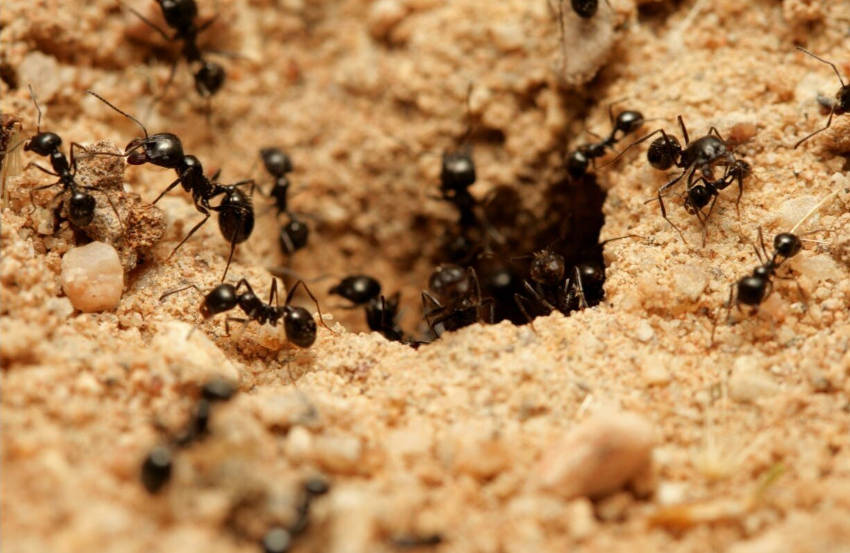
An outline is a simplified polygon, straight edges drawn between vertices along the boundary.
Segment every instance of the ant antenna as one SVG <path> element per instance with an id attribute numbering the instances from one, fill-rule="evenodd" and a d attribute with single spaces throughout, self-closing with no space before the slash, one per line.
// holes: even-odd
<path id="1" fill-rule="evenodd" d="M 825 197 L 807 212 L 789 232 L 790 234 L 794 234 L 797 229 L 811 216 L 830 200 L 838 195 L 841 191 L 841 189 L 838 189 Z"/>
<path id="2" fill-rule="evenodd" d="M 37 133 L 40 133 L 40 124 L 42 117 L 42 111 L 39 105 L 35 94 L 32 85 L 28 84 L 29 91 L 34 104 L 37 110 L 38 115 L 37 122 Z"/>
<path id="3" fill-rule="evenodd" d="M 827 60 L 822 58 L 800 46 L 796 46 L 797 49 L 821 62 L 826 64 L 830 66 L 834 71 L 843 87 L 845 86 L 843 79 L 835 64 Z"/>
<path id="4" fill-rule="evenodd" d="M 101 96 L 95 92 L 91 90 L 87 90 L 87 92 L 97 98 L 104 103 L 119 113 L 133 121 L 143 130 L 146 139 L 149 137 L 148 133 L 145 127 L 138 119 L 126 112 L 120 109 Z"/>

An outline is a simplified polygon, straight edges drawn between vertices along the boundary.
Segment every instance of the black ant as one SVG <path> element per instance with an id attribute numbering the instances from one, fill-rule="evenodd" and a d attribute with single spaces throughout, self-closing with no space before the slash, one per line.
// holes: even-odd
<path id="1" fill-rule="evenodd" d="M 493 298 L 482 298 L 480 286 L 475 270 L 471 267 L 463 267 L 452 264 L 444 264 L 437 267 L 428 280 L 430 292 L 424 290 L 421 294 L 425 319 L 431 331 L 437 334 L 435 326 L 440 325 L 446 330 L 453 331 L 483 320 L 493 322 Z M 485 306 L 489 306 L 486 318 L 482 315 L 482 310 Z"/>
<path id="2" fill-rule="evenodd" d="M 681 114 L 677 117 L 685 143 L 684 150 L 676 137 L 668 134 L 662 129 L 658 129 L 632 143 L 619 154 L 611 163 L 620 157 L 632 147 L 660 133 L 661 137 L 654 139 L 647 150 L 647 158 L 651 166 L 660 170 L 667 170 L 674 166 L 681 169 L 681 173 L 658 189 L 657 197 L 649 201 L 659 201 L 662 216 L 679 234 L 683 241 L 687 242 L 679 228 L 668 218 L 663 200 L 664 193 L 686 176 L 686 207 L 698 210 L 706 205 L 711 198 L 716 198 L 717 190 L 724 188 L 734 180 L 738 183 L 737 210 L 743 191 L 743 178 L 751 172 L 748 164 L 736 159 L 716 127 L 712 126 L 707 134 L 691 142 Z M 726 166 L 724 178 L 714 180 L 714 166 Z M 701 224 L 706 225 L 707 218 L 700 218 Z M 694 184 L 700 181 L 704 186 Z"/>
<path id="3" fill-rule="evenodd" d="M 754 245 L 755 252 L 761 264 L 753 270 L 752 274 L 742 278 L 730 286 L 726 315 L 727 321 L 733 305 L 740 311 L 742 304 L 750 307 L 753 313 L 757 312 L 759 306 L 769 297 L 773 290 L 773 278 L 783 278 L 776 275 L 777 270 L 789 259 L 797 255 L 802 250 L 802 241 L 799 236 L 795 234 L 798 228 L 811 216 L 830 200 L 840 193 L 839 189 L 825 197 L 800 219 L 790 231 L 777 234 L 774 238 L 772 255 L 768 253 L 765 247 L 763 237 L 760 228 L 758 233 L 761 250 Z M 798 287 L 801 297 L 805 298 L 804 294 L 798 282 Z M 715 328 L 712 328 L 712 344 L 714 341 L 714 334 Z"/>
<path id="4" fill-rule="evenodd" d="M 63 141 L 58 134 L 51 132 L 41 132 L 40 127 L 42 112 L 31 85 L 29 89 L 31 97 L 38 113 L 37 126 L 37 134 L 27 141 L 24 145 L 24 151 L 32 151 L 37 154 L 48 158 L 53 170 L 49 170 L 34 162 L 27 164 L 26 169 L 34 167 L 45 173 L 60 178 L 56 182 L 46 185 L 36 187 L 30 190 L 31 199 L 34 191 L 61 185 L 63 190 L 56 196 L 69 192 L 68 205 L 68 212 L 71 223 L 79 229 L 90 225 L 95 215 L 96 201 L 93 195 L 85 190 L 94 190 L 94 187 L 78 185 L 75 180 L 77 169 L 77 164 L 75 156 L 75 148 L 86 150 L 81 144 L 74 142 L 70 143 L 70 161 L 60 149 Z"/>
<path id="5" fill-rule="evenodd" d="M 530 323 L 532 319 L 522 302 L 532 299 L 536 300 L 538 307 L 542 308 L 540 314 L 544 315 L 556 310 L 567 316 L 572 311 L 598 305 L 604 297 L 605 268 L 600 263 L 585 261 L 572 267 L 572 275 L 568 275 L 565 257 L 551 248 L 547 247 L 532 254 L 532 258 L 527 279 L 521 285 L 530 298 L 519 293 L 514 295 L 514 302 Z M 607 243 L 627 238 L 638 238 L 638 235 L 629 234 L 603 241 L 597 246 L 601 249 Z"/>
<path id="6" fill-rule="evenodd" d="M 201 396 L 189 421 L 186 428 L 173 440 L 175 446 L 165 445 L 160 445 L 153 447 L 144 459 L 141 470 L 141 480 L 144 487 L 151 493 L 156 493 L 170 481 L 174 454 L 174 446 L 185 447 L 206 436 L 212 404 L 227 401 L 235 394 L 236 390 L 233 384 L 222 378 L 213 378 L 204 384 L 201 391 Z"/>
<path id="7" fill-rule="evenodd" d="M 237 245 L 250 237 L 254 226 L 254 213 L 250 195 L 246 195 L 239 187 L 250 183 L 253 191 L 254 182 L 251 178 L 229 185 L 222 185 L 218 183 L 219 170 L 210 178 L 205 175 L 201 161 L 193 155 L 183 155 L 182 145 L 176 135 L 165 133 L 149 136 L 146 129 L 139 120 L 118 108 L 94 92 L 87 91 L 119 113 L 132 120 L 143 130 L 145 137 L 133 139 L 124 151 L 129 163 L 137 165 L 149 163 L 163 167 L 176 169 L 177 178 L 164 189 L 152 203 L 156 204 L 164 195 L 179 184 L 187 192 L 191 192 L 193 203 L 197 211 L 204 215 L 203 219 L 195 225 L 172 251 L 169 258 L 211 217 L 211 211 L 217 212 L 220 232 L 230 244 L 230 252 L 222 278 L 222 283 L 226 276 Z M 221 195 L 223 197 L 217 206 L 210 205 L 210 200 Z"/>
<path id="8" fill-rule="evenodd" d="M 835 64 L 818 56 L 811 52 L 797 45 L 797 49 L 821 62 L 830 66 L 837 76 L 841 85 L 835 95 L 835 100 L 830 103 L 830 111 L 826 125 L 822 128 L 806 136 L 795 144 L 795 149 L 810 138 L 824 131 L 830 127 L 833 115 L 841 115 L 850 111 L 850 85 L 845 84 L 842 77 Z"/>
<path id="9" fill-rule="evenodd" d="M 268 300 L 265 304 L 255 293 L 246 279 L 239 280 L 236 286 L 226 283 L 221 283 L 205 295 L 200 311 L 204 319 L 226 312 L 238 307 L 244 312 L 247 318 L 233 317 L 228 316 L 225 322 L 229 332 L 229 322 L 240 322 L 245 324 L 252 319 L 262 325 L 268 323 L 275 328 L 282 318 L 285 335 L 288 341 L 302 348 L 308 348 L 316 341 L 317 325 L 311 314 L 304 308 L 291 305 L 292 299 L 299 286 L 302 286 L 316 306 L 321 324 L 330 330 L 325 323 L 317 300 L 303 281 L 297 281 L 287 294 L 283 306 L 278 305 L 277 281 L 273 276 Z M 191 284 L 185 287 L 167 292 L 160 297 L 160 301 L 170 295 L 191 288 L 198 290 L 197 285 Z"/>
<path id="10" fill-rule="evenodd" d="M 620 140 L 639 129 L 645 122 L 644 116 L 639 111 L 627 110 L 619 113 L 615 119 L 613 115 L 612 106 L 609 106 L 609 119 L 612 125 L 612 130 L 608 136 L 596 143 L 585 144 L 580 146 L 568 156 L 566 166 L 568 174 L 574 179 L 580 178 L 586 174 L 589 164 L 596 159 L 605 155 L 607 149 L 611 149 Z M 617 136 L 618 131 L 622 134 Z"/>
<path id="11" fill-rule="evenodd" d="M 302 483 L 301 498 L 296 508 L 296 520 L 288 526 L 275 526 L 267 530 L 262 540 L 262 544 L 264 553 L 287 553 L 290 549 L 294 538 L 301 534 L 307 529 L 311 505 L 316 498 L 327 493 L 330 489 L 328 484 L 323 478 L 313 477 Z"/>
<path id="12" fill-rule="evenodd" d="M 289 221 L 282 226 L 279 237 L 281 248 L 285 254 L 290 255 L 306 246 L 309 236 L 309 226 L 293 212 L 288 208 L 288 197 L 290 182 L 286 175 L 293 170 L 292 161 L 286 153 L 275 147 L 268 147 L 260 150 L 260 154 L 266 169 L 275 180 L 273 186 L 267 195 L 273 198 L 278 215 L 287 214 Z"/>
<path id="13" fill-rule="evenodd" d="M 167 25 L 174 30 L 174 35 L 170 36 L 166 31 L 128 5 L 128 9 L 150 27 L 157 31 L 167 41 L 182 41 L 181 54 L 189 64 L 198 63 L 199 67 L 193 76 L 197 92 L 204 98 L 208 98 L 217 93 L 224 83 L 225 77 L 225 72 L 222 66 L 215 62 L 204 59 L 197 44 L 197 36 L 209 27 L 215 20 L 216 16 L 199 25 L 194 24 L 198 11 L 196 0 L 157 0 Z M 173 80 L 178 62 L 176 59 L 172 65 L 167 83 L 159 98 L 163 97 Z"/>
<path id="14" fill-rule="evenodd" d="M 355 307 L 364 306 L 367 324 L 370 330 L 378 332 L 391 341 L 404 341 L 404 334 L 397 321 L 399 308 L 400 294 L 397 292 L 388 298 L 381 294 L 381 284 L 375 279 L 367 275 L 352 275 L 345 278 L 329 290 L 330 294 L 338 295 L 350 301 Z"/>

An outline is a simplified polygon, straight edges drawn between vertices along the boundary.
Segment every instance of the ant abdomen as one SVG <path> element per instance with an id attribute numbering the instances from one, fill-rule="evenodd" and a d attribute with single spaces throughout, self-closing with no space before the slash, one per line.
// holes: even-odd
<path id="1" fill-rule="evenodd" d="M 204 61 L 199 69 L 194 76 L 196 91 L 203 97 L 209 97 L 217 93 L 222 86 L 225 80 L 225 72 L 222 66 L 216 62 L 208 61 Z"/>
<path id="2" fill-rule="evenodd" d="M 78 191 L 72 193 L 69 201 L 68 210 L 69 218 L 74 226 L 80 228 L 88 226 L 92 221 L 94 217 L 96 205 L 95 198 L 90 194 Z"/>
<path id="3" fill-rule="evenodd" d="M 660 137 L 652 141 L 647 151 L 647 158 L 651 166 L 660 170 L 666 170 L 672 167 L 676 162 L 682 151 L 680 143 L 676 137 L 667 135 Z"/>
<path id="4" fill-rule="evenodd" d="M 741 279 L 737 284 L 737 301 L 742 304 L 754 307 L 759 306 L 765 298 L 768 280 L 764 277 L 752 275 Z"/>
<path id="5" fill-rule="evenodd" d="M 306 246 L 309 235 L 309 227 L 302 221 L 293 218 L 287 224 L 282 227 L 280 234 L 280 241 L 282 249 L 286 254 L 290 255 Z"/>
<path id="6" fill-rule="evenodd" d="M 223 236 L 233 244 L 238 244 L 248 239 L 252 232 L 254 225 L 254 216 L 250 198 L 237 188 L 233 187 L 226 194 L 220 204 L 218 221 L 220 230 Z"/>
<path id="7" fill-rule="evenodd" d="M 288 340 L 301 348 L 308 348 L 315 342 L 317 330 L 317 325 L 312 315 L 305 309 L 301 307 L 286 306 L 287 313 L 284 319 L 284 329 Z"/>

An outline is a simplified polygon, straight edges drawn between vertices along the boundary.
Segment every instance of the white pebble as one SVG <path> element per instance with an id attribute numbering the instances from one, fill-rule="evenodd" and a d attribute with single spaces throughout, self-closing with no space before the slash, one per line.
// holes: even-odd
<path id="1" fill-rule="evenodd" d="M 649 468 L 654 439 L 652 426 L 640 416 L 625 412 L 607 411 L 597 413 L 567 433 L 546 452 L 534 473 L 537 475 L 539 487 L 553 491 L 567 498 L 600 496 L 616 490 Z"/>
<path id="2" fill-rule="evenodd" d="M 767 374 L 761 370 L 759 362 L 752 356 L 742 356 L 736 360 L 732 375 L 729 381 L 729 395 L 733 400 L 744 403 L 753 402 L 763 397 L 774 395 L 780 390 L 779 385 Z"/>
<path id="3" fill-rule="evenodd" d="M 101 242 L 93 242 L 89 244 L 69 250 L 62 259 L 62 269 L 61 278 L 63 290 L 75 308 L 84 312 L 92 312 L 115 309 L 121 299 L 124 283 L 124 272 L 117 251 L 111 245 Z"/>

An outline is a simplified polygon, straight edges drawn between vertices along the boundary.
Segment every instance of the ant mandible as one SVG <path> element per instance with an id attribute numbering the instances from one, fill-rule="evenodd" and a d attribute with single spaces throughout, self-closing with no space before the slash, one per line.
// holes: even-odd
<path id="1" fill-rule="evenodd" d="M 230 244 L 229 256 L 221 281 L 224 281 L 232 261 L 236 246 L 249 238 L 254 228 L 254 213 L 250 195 L 246 195 L 239 187 L 250 184 L 253 191 L 254 179 L 246 179 L 230 185 L 218 184 L 219 170 L 210 179 L 205 175 L 202 164 L 196 156 L 183 154 L 182 144 L 176 135 L 165 133 L 149 136 L 145 127 L 138 119 L 118 108 L 92 90 L 88 92 L 119 113 L 133 121 L 143 130 L 145 137 L 133 139 L 128 145 L 123 155 L 127 157 L 129 163 L 137 165 L 148 163 L 168 168 L 173 168 L 177 174 L 177 178 L 164 189 L 152 203 L 156 204 L 164 195 L 179 184 L 187 192 L 191 193 L 194 206 L 205 217 L 195 225 L 172 251 L 169 258 L 175 254 L 179 249 L 211 216 L 211 211 L 217 212 L 219 216 L 218 221 L 221 234 Z M 210 205 L 210 200 L 221 195 L 223 197 L 217 206 Z"/>
<path id="2" fill-rule="evenodd" d="M 580 178 L 586 174 L 590 162 L 602 156 L 618 142 L 630 134 L 635 132 L 644 124 L 645 120 L 641 112 L 629 110 L 619 113 L 615 119 L 613 115 L 612 104 L 609 108 L 609 119 L 612 125 L 612 129 L 608 137 L 595 143 L 581 145 L 568 156 L 566 165 L 569 175 L 574 179 Z M 617 131 L 621 133 L 617 138 Z"/>
<path id="3" fill-rule="evenodd" d="M 679 234 L 683 241 L 687 243 L 680 229 L 668 218 L 663 199 L 663 194 L 686 176 L 686 208 L 698 210 L 705 206 L 712 197 L 716 202 L 717 190 L 724 188 L 734 181 L 738 183 L 737 210 L 743 191 L 743 178 L 751 173 L 749 164 L 736 159 L 716 127 L 712 126 L 707 134 L 691 142 L 682 117 L 677 117 L 685 143 L 684 150 L 676 137 L 668 134 L 662 129 L 655 130 L 634 142 L 617 155 L 611 163 L 615 161 L 631 148 L 660 133 L 661 136 L 652 141 L 647 151 L 647 158 L 651 166 L 660 170 L 667 170 L 674 166 L 682 170 L 680 174 L 659 188 L 656 197 L 650 201 L 659 201 L 662 216 Z M 727 167 L 721 179 L 714 180 L 714 168 L 718 165 Z M 708 217 L 700 218 L 700 222 L 705 226 Z"/>
<path id="4" fill-rule="evenodd" d="M 773 290 L 773 278 L 783 278 L 776 275 L 778 269 L 789 259 L 797 255 L 802 250 L 802 241 L 796 232 L 805 221 L 842 191 L 839 189 L 827 195 L 799 220 L 790 231 L 776 234 L 773 241 L 773 254 L 769 255 L 765 247 L 763 237 L 760 228 L 758 233 L 761 251 L 754 245 L 755 252 L 761 264 L 753 270 L 752 274 L 742 278 L 730 286 L 729 297 L 727 303 L 726 317 L 728 321 L 733 304 L 740 312 L 742 304 L 751 307 L 751 313 L 755 313 L 760 305 L 769 297 Z M 797 283 L 801 297 L 805 297 L 799 283 Z M 712 344 L 717 323 L 712 330 Z"/>
<path id="5" fill-rule="evenodd" d="M 833 115 L 841 115 L 850 111 L 850 85 L 845 84 L 843 79 L 835 64 L 818 56 L 811 52 L 797 45 L 797 49 L 821 62 L 830 66 L 833 70 L 838 78 L 841 85 L 835 95 L 835 99 L 830 105 L 830 111 L 826 125 L 822 128 L 809 134 L 795 144 L 794 149 L 812 137 L 824 131 L 830 127 Z"/>
<path id="6" fill-rule="evenodd" d="M 197 92 L 204 98 L 208 98 L 218 92 L 225 80 L 225 73 L 223 67 L 218 63 L 204 59 L 197 44 L 197 38 L 200 33 L 205 30 L 216 20 L 217 15 L 200 25 L 196 25 L 194 21 L 198 13 L 198 9 L 195 0 L 157 0 L 167 25 L 175 31 L 173 36 L 129 6 L 128 9 L 150 27 L 154 29 L 168 41 L 182 41 L 181 53 L 188 63 L 200 63 L 199 67 L 193 76 Z M 175 60 L 172 65 L 167 83 L 159 98 L 163 97 L 174 79 L 178 60 Z"/>
<path id="7" fill-rule="evenodd" d="M 56 182 L 46 185 L 36 187 L 30 190 L 31 201 L 34 191 L 61 185 L 62 189 L 57 196 L 70 191 L 70 196 L 68 200 L 68 212 L 71 223 L 79 229 L 90 225 L 95 215 L 96 199 L 87 190 L 94 190 L 94 187 L 83 186 L 76 183 L 77 162 L 75 156 L 75 148 L 86 150 L 81 144 L 74 142 L 70 143 L 70 161 L 60 149 L 63 140 L 58 134 L 51 132 L 41 132 L 40 127 L 42 112 L 33 90 L 29 85 L 30 94 L 38 114 L 37 123 L 37 134 L 24 144 L 24 150 L 33 152 L 49 159 L 53 171 L 47 169 L 35 162 L 30 162 L 25 168 L 34 167 L 45 173 L 60 178 Z"/>
<path id="8" fill-rule="evenodd" d="M 264 303 L 255 293 L 246 279 L 239 280 L 235 286 L 228 283 L 222 283 L 206 294 L 200 308 L 201 316 L 206 319 L 239 307 L 248 318 L 233 317 L 228 316 L 225 322 L 226 328 L 229 333 L 229 322 L 240 322 L 244 324 L 252 320 L 262 325 L 267 323 L 274 327 L 282 320 L 285 334 L 288 341 L 302 348 L 308 348 L 316 341 L 317 325 L 311 314 L 304 308 L 291 305 L 292 299 L 299 286 L 302 286 L 316 306 L 321 324 L 330 330 L 325 323 L 317 300 L 304 282 L 299 279 L 287 293 L 283 307 L 278 304 L 277 280 L 273 277 L 270 289 L 268 302 Z M 191 288 L 198 290 L 197 285 L 191 284 L 185 287 L 167 292 L 160 297 L 160 301 L 172 294 Z"/>

